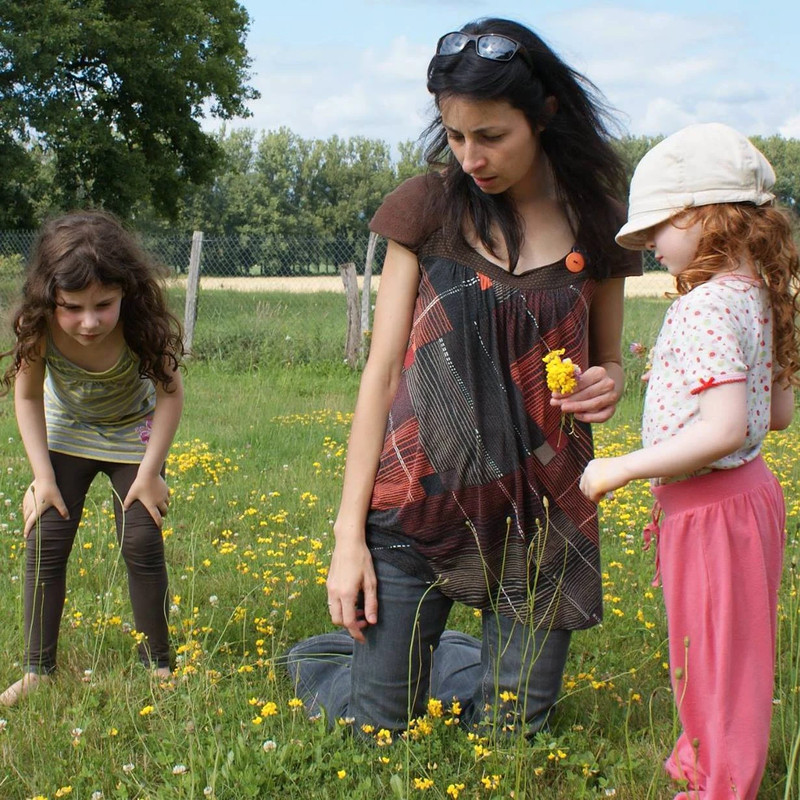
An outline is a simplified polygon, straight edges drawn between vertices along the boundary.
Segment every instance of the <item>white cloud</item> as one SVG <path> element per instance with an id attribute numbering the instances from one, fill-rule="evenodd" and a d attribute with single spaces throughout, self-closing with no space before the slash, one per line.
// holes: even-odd
<path id="1" fill-rule="evenodd" d="M 382 57 L 382 51 L 371 48 L 366 52 L 363 61 L 366 68 L 372 67 L 376 73 L 386 79 L 414 82 L 417 86 L 425 80 L 426 71 L 430 58 L 430 47 L 411 44 L 406 36 L 399 36 L 393 40 Z"/>
<path id="2" fill-rule="evenodd" d="M 663 97 L 659 97 L 650 101 L 644 109 L 641 115 L 641 120 L 637 125 L 637 133 L 652 135 L 663 132 L 670 133 L 689 124 L 698 121 L 691 112 L 684 110 L 678 103 Z"/>
<path id="3" fill-rule="evenodd" d="M 750 134 L 800 136 L 800 81 L 795 70 L 777 68 L 770 49 L 766 50 L 739 14 L 715 15 L 700 8 L 694 13 L 655 11 L 596 5 L 579 10 L 548 14 L 543 35 L 560 55 L 599 86 L 632 134 L 668 134 L 691 122 L 720 120 Z M 366 37 L 360 53 L 350 45 L 345 57 L 339 45 L 314 43 L 290 54 L 262 39 L 251 51 L 257 73 L 253 81 L 263 97 L 251 105 L 253 117 L 233 124 L 263 130 L 286 126 L 306 138 L 362 135 L 394 142 L 417 137 L 429 119 L 430 101 L 425 89 L 425 73 L 431 53 L 428 35 L 407 33 L 383 40 L 378 36 Z"/>
<path id="4" fill-rule="evenodd" d="M 778 128 L 779 133 L 785 138 L 791 138 L 800 139 L 800 114 L 797 114 L 787 119 L 783 124 L 781 124 Z"/>

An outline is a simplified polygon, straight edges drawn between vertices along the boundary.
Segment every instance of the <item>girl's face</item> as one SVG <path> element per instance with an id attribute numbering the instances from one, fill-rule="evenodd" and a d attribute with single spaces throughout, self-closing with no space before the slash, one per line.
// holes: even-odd
<path id="1" fill-rule="evenodd" d="M 87 347 L 98 345 L 114 331 L 120 323 L 121 302 L 123 295 L 121 286 L 93 283 L 81 290 L 71 292 L 57 289 L 55 300 L 56 304 L 53 316 L 54 323 L 69 337 L 76 342 Z"/>
<path id="2" fill-rule="evenodd" d="M 702 223 L 698 220 L 691 222 L 683 216 L 664 221 L 649 231 L 647 241 L 647 248 L 654 251 L 656 261 L 667 269 L 671 275 L 676 276 L 682 273 L 695 258 L 702 233 Z"/>
<path id="3" fill-rule="evenodd" d="M 474 100 L 455 95 L 444 97 L 440 102 L 440 110 L 449 146 L 464 172 L 470 175 L 480 190 L 488 194 L 498 194 L 505 191 L 520 199 L 536 188 L 539 172 L 544 162 L 539 139 L 539 132 L 534 132 L 522 111 L 513 107 L 506 100 Z"/>

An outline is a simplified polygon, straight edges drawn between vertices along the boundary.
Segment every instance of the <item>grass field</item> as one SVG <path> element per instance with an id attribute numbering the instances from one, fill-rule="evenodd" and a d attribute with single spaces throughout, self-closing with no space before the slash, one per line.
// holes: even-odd
<path id="1" fill-rule="evenodd" d="M 537 798 L 559 800 L 613 796 L 625 800 L 664 800 L 674 795 L 660 768 L 677 732 L 666 661 L 666 628 L 660 591 L 652 587 L 653 555 L 642 551 L 640 535 L 651 505 L 645 484 L 629 486 L 601 508 L 606 622 L 575 635 L 553 731 L 530 742 L 477 740 L 454 726 L 452 708 L 432 706 L 410 735 L 387 746 L 377 731 L 375 748 L 354 742 L 343 729 L 308 720 L 276 658 L 298 639 L 329 628 L 324 582 L 358 375 L 343 366 L 344 302 L 340 295 L 253 294 L 218 291 L 202 298 L 194 358 L 186 370 L 187 406 L 167 468 L 173 497 L 165 535 L 172 598 L 171 623 L 178 661 L 173 679 L 159 684 L 135 663 L 136 631 L 132 629 L 125 574 L 114 539 L 108 484 L 97 480 L 73 550 L 59 652 L 60 670 L 53 684 L 16 707 L 0 711 L 0 799 L 33 798 L 325 798 L 329 800 L 380 798 Z M 799 798 L 800 657 L 797 423 L 786 433 L 769 435 L 766 457 L 784 485 L 789 513 L 789 541 L 782 594 L 778 678 L 770 759 L 760 799 Z M 17 679 L 22 651 L 21 587 L 25 568 L 18 504 L 31 475 L 15 428 L 11 399 L 0 400 L 0 499 L 5 504 L 0 529 L 1 685 Z M 614 421 L 595 429 L 599 452 L 616 453 L 637 446 L 644 358 L 628 351 L 631 341 L 652 346 L 665 304 L 662 300 L 628 300 L 625 343 L 628 390 Z M 479 623 L 469 609 L 458 609 L 450 624 L 473 632 Z"/>

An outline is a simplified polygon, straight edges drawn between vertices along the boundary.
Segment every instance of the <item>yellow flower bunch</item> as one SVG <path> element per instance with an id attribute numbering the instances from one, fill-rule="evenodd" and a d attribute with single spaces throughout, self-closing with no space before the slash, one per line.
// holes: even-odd
<path id="1" fill-rule="evenodd" d="M 570 395 L 577 387 L 577 377 L 580 373 L 580 369 L 569 358 L 561 359 L 566 349 L 562 348 L 550 351 L 543 359 L 546 367 L 547 388 L 562 395 Z"/>

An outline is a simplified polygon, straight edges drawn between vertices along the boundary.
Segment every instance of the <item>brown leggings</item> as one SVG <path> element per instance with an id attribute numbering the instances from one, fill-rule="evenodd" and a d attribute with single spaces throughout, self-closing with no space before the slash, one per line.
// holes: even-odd
<path id="1" fill-rule="evenodd" d="M 161 531 L 143 505 L 138 500 L 126 511 L 122 512 L 121 503 L 136 477 L 139 465 L 108 462 L 67 455 L 50 451 L 50 457 L 58 486 L 69 512 L 69 519 L 63 519 L 54 508 L 47 508 L 28 538 L 24 601 L 25 635 L 25 670 L 44 674 L 55 670 L 59 628 L 65 601 L 67 564 L 81 517 L 87 492 L 93 480 L 100 471 L 108 475 L 115 490 L 114 507 L 117 537 L 126 566 L 135 627 L 145 637 L 139 647 L 139 655 L 144 664 L 154 667 L 170 666 L 168 628 L 168 584 Z"/>

